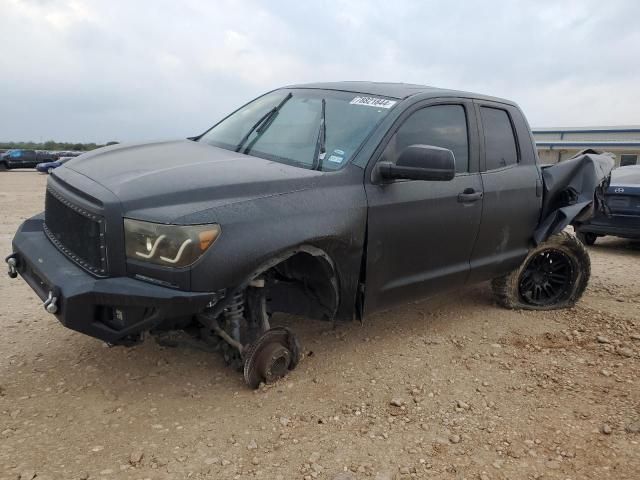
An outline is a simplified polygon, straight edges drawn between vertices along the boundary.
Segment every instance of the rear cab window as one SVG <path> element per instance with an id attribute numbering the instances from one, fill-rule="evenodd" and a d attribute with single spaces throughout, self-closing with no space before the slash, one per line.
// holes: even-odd
<path id="1" fill-rule="evenodd" d="M 480 110 L 484 133 L 485 155 L 485 170 L 493 170 L 503 168 L 517 164 L 519 160 L 519 156 L 515 134 L 511 120 L 507 111 L 502 109 L 482 106 Z"/>

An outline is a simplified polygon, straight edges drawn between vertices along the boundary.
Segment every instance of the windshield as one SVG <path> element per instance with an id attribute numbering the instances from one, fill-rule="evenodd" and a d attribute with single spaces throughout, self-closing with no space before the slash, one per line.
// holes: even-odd
<path id="1" fill-rule="evenodd" d="M 336 170 L 347 164 L 363 142 L 396 103 L 396 100 L 345 92 L 309 89 L 284 89 L 269 93 L 249 103 L 222 121 L 206 133 L 198 140 L 215 146 L 301 167 L 326 171 Z"/>

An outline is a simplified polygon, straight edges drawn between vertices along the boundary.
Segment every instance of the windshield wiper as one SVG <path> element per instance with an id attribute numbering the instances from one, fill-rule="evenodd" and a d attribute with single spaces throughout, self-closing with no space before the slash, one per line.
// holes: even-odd
<path id="1" fill-rule="evenodd" d="M 268 127 L 275 116 L 288 100 L 294 96 L 290 91 L 280 103 L 262 116 L 251 128 L 241 140 L 236 147 L 235 151 L 239 152 L 247 141 L 253 132 L 257 130 L 258 137 L 251 143 L 253 144 L 257 139 Z M 245 152 L 246 154 L 250 147 L 249 146 Z"/>
<path id="2" fill-rule="evenodd" d="M 321 104 L 321 112 L 320 125 L 313 159 L 312 170 L 321 170 L 323 161 L 326 153 L 326 101 L 323 97 Z"/>

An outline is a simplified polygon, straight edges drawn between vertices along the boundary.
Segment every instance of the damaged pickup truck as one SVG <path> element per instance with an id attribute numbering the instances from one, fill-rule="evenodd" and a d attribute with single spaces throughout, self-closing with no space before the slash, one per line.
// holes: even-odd
<path id="1" fill-rule="evenodd" d="M 272 91 L 248 103 L 199 136 L 180 141 L 107 147 L 82 155 L 54 171 L 48 180 L 44 212 L 25 221 L 16 233 L 7 263 L 12 278 L 20 274 L 64 326 L 115 345 L 131 345 L 142 340 L 146 332 L 191 331 L 202 341 L 217 345 L 229 363 L 243 370 L 246 383 L 251 387 L 280 378 L 297 365 L 302 353 L 293 329 L 271 325 L 274 311 L 330 321 L 361 319 L 373 312 L 464 285 L 491 280 L 498 303 L 508 308 L 545 309 L 570 307 L 582 296 L 590 275 L 590 260 L 582 243 L 563 229 L 587 220 L 599 206 L 600 193 L 613 164 L 608 156 L 584 156 L 543 169 L 539 166 L 533 138 L 524 116 L 514 103 L 501 99 L 416 85 L 354 82 L 295 85 Z"/>

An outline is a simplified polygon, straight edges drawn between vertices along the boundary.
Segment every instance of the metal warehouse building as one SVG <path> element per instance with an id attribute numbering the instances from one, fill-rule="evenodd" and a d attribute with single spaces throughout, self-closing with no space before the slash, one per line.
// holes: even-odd
<path id="1" fill-rule="evenodd" d="M 615 153 L 616 166 L 633 165 L 640 164 L 640 126 L 604 126 L 602 127 L 577 127 L 555 128 L 534 128 L 533 133 L 537 146 L 539 156 L 542 163 L 554 163 L 570 158 L 582 150 L 591 149 Z"/>

